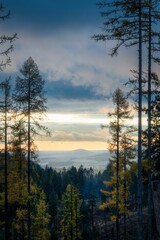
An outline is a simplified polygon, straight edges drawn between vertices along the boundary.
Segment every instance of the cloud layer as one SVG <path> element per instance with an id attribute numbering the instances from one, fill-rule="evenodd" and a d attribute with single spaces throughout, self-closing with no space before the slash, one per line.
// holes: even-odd
<path id="1" fill-rule="evenodd" d="M 94 0 L 81 0 L 77 1 L 73 0 L 65 1 L 67 0 L 33 0 L 35 1 L 27 0 L 6 0 L 4 4 L 7 9 L 11 10 L 11 19 L 1 24 L 1 31 L 9 35 L 17 31 L 19 39 L 14 43 L 15 49 L 11 56 L 12 60 L 12 65 L 6 69 L 4 76 L 11 75 L 13 80 L 19 74 L 19 70 L 25 61 L 30 55 L 34 59 L 38 66 L 42 76 L 46 81 L 45 89 L 48 100 L 49 113 L 68 114 L 72 113 L 77 114 L 82 113 L 83 123 L 79 125 L 75 123 L 66 125 L 64 117 L 64 123 L 59 123 L 50 122 L 46 124 L 51 127 L 54 136 L 52 141 L 97 141 L 102 142 L 106 141 L 105 134 L 100 128 L 101 121 L 94 123 L 96 113 L 99 119 L 105 119 L 107 112 L 111 110 L 113 106 L 111 98 L 112 94 L 117 87 L 122 87 L 122 85 L 130 77 L 130 68 L 136 68 L 137 62 L 135 49 L 127 51 L 123 48 L 117 58 L 111 58 L 108 54 L 114 43 L 113 42 L 101 43 L 97 43 L 90 37 L 98 32 L 102 22 L 99 12 Z M 85 114 L 87 114 L 89 121 L 84 124 L 86 119 Z"/>

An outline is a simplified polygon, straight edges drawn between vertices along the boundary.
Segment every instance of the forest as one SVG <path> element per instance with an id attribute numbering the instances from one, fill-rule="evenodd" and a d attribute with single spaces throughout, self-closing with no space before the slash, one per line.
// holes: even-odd
<path id="1" fill-rule="evenodd" d="M 90 41 L 105 42 L 112 41 L 114 45 L 110 53 L 111 57 L 116 56 L 122 47 L 129 49 L 134 48 L 137 56 L 137 69 L 131 69 L 132 77 L 120 87 L 115 87 L 112 96 L 113 109 L 107 115 L 110 120 L 109 125 L 101 125 L 102 129 L 109 128 L 110 140 L 106 145 L 110 153 L 109 163 L 105 169 L 97 171 L 91 167 L 86 169 L 82 165 L 78 168 L 72 166 L 71 168 L 55 169 L 47 166 L 43 169 L 39 162 L 38 153 L 35 139 L 37 135 L 43 137 L 51 135 L 49 128 L 43 125 L 42 121 L 47 111 L 47 98 L 44 90 L 45 82 L 36 63 L 32 57 L 28 57 L 21 65 L 18 74 L 14 80 L 10 77 L 0 81 L 0 115 L 1 119 L 0 136 L 1 141 L 0 158 L 0 240 L 83 240 L 87 239 L 130 240 L 134 239 L 143 240 L 160 240 L 160 234 L 160 100 L 159 59 L 160 41 L 159 25 L 160 14 L 159 10 L 160 4 L 158 0 L 114 0 L 98 2 L 97 6 L 103 20 L 103 26 L 100 33 L 92 36 Z M 10 55 L 18 38 L 17 33 L 10 36 L 0 35 L 1 54 L 0 69 L 4 73 L 7 66 L 12 64 Z M 6 11 L 1 3 L 0 8 L 0 21 L 10 21 L 10 12 Z M 135 127 L 131 122 L 136 116 L 138 120 Z M 144 116 L 147 120 L 146 126 L 142 123 Z"/>

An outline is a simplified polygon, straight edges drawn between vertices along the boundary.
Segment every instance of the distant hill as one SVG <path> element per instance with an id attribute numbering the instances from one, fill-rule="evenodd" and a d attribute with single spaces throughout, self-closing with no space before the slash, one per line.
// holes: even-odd
<path id="1" fill-rule="evenodd" d="M 78 168 L 81 164 L 84 167 L 89 168 L 91 167 L 98 170 L 105 169 L 108 163 L 109 156 L 109 152 L 104 150 L 90 151 L 85 150 L 81 149 L 76 149 L 78 150 L 68 151 L 40 151 L 39 154 L 40 165 L 42 166 L 46 166 L 47 165 L 54 168 L 59 169 L 65 168 L 69 168 L 72 166 L 74 166 Z"/>

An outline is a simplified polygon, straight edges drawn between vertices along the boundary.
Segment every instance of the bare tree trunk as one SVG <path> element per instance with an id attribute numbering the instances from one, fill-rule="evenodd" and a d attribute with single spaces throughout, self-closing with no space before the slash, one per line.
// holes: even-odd
<path id="1" fill-rule="evenodd" d="M 152 67 L 151 56 L 151 49 L 152 37 L 151 33 L 152 15 L 151 8 L 152 0 L 149 0 L 149 31 L 148 53 L 148 164 L 149 168 L 148 175 L 148 240 L 151 240 L 152 238 L 152 199 L 151 182 L 151 141 L 151 103 L 151 71 Z"/>
<path id="2" fill-rule="evenodd" d="M 124 240 L 128 239 L 127 238 L 127 234 L 126 236 L 127 231 L 126 224 L 126 220 L 127 206 L 127 192 L 126 194 L 127 190 L 127 186 L 126 173 L 127 169 L 126 164 L 126 155 L 125 153 L 124 162 L 124 173 L 125 173 L 123 185 L 124 191 L 124 220 L 123 224 L 124 222 L 124 226 L 123 231 L 124 229 L 123 233 L 124 231 L 124 237 L 123 235 Z"/>
<path id="3" fill-rule="evenodd" d="M 119 171 L 119 162 L 120 158 L 119 154 L 120 142 L 119 144 L 120 139 L 119 132 L 120 125 L 119 120 L 119 105 L 117 105 L 117 130 L 118 128 L 117 135 L 117 148 L 116 155 L 117 153 L 116 164 L 116 240 L 119 240 L 120 238 L 120 225 L 119 227 L 120 222 L 119 205 L 119 186 L 120 182 Z"/>
<path id="4" fill-rule="evenodd" d="M 8 87 L 6 83 L 5 88 L 5 240 L 8 240 L 9 239 L 9 235 L 8 216 L 9 218 L 8 211 L 8 154 L 7 137 L 7 131 L 8 127 L 7 120 L 8 106 L 7 91 L 7 87 Z"/>
<path id="5" fill-rule="evenodd" d="M 138 240 L 143 240 L 142 218 L 142 139 L 141 141 L 142 137 L 142 13 L 141 9 L 142 7 L 141 0 L 139 0 L 139 74 L 138 99 Z"/>
<path id="6" fill-rule="evenodd" d="M 27 165 L 28 171 L 28 240 L 31 240 L 31 212 L 30 199 L 31 187 L 30 189 L 31 185 L 31 158 L 30 160 L 31 155 L 31 151 L 30 146 L 31 148 L 30 135 L 30 130 L 31 132 L 30 125 L 30 117 L 31 111 L 30 106 L 31 90 L 31 83 L 30 72 L 29 70 L 28 87 L 28 162 L 27 160 L 28 167 Z"/>

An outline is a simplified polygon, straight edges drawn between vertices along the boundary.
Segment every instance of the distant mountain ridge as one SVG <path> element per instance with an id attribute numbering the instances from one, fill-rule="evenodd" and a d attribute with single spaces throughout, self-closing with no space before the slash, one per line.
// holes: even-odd
<path id="1" fill-rule="evenodd" d="M 39 158 L 40 162 L 39 162 L 41 166 L 46 166 L 52 167 L 58 169 L 66 168 L 70 168 L 72 166 L 79 167 L 83 164 L 83 167 L 89 168 L 91 167 L 95 169 L 99 169 L 100 170 L 105 169 L 108 163 L 109 156 L 109 152 L 106 150 L 93 150 L 95 151 L 89 150 L 90 151 L 83 149 L 76 149 L 78 150 L 68 151 L 39 151 Z"/>

